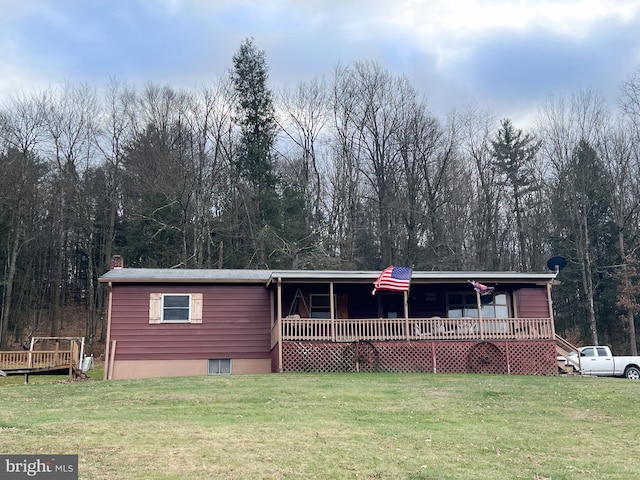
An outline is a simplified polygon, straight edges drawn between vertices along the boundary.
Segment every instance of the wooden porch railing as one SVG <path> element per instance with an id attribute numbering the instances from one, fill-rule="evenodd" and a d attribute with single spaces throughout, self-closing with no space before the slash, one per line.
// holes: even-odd
<path id="1" fill-rule="evenodd" d="M 334 341 L 339 342 L 394 340 L 537 340 L 541 339 L 550 340 L 555 338 L 552 322 L 550 318 L 505 318 L 499 319 L 449 318 L 391 318 L 342 319 L 282 318 L 282 341 Z"/>
<path id="2" fill-rule="evenodd" d="M 72 350 L 55 350 L 53 351 L 10 351 L 0 352 L 0 370 L 5 370 L 25 368 L 45 368 L 59 366 L 67 366 L 71 364 L 72 358 Z"/>

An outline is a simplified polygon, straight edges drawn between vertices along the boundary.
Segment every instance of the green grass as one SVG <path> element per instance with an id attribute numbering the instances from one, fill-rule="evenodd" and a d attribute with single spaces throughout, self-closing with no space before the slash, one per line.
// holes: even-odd
<path id="1" fill-rule="evenodd" d="M 68 383 L 45 377 L 31 377 L 29 386 L 16 379 L 0 379 L 0 448 L 3 454 L 78 454 L 80 479 L 465 479 L 528 479 L 533 480 L 640 479 L 640 382 L 602 378 L 475 375 L 393 374 L 284 374 L 150 379 L 133 381 L 101 381 L 101 371 L 95 370 L 91 381 Z"/>

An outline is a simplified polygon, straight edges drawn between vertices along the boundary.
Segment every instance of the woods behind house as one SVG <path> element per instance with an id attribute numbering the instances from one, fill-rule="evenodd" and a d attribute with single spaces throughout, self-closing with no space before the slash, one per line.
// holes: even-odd
<path id="1" fill-rule="evenodd" d="M 2 262 L 0 348 L 18 342 L 37 329 L 55 336 L 63 328 L 70 309 L 81 309 L 90 346 L 104 340 L 105 292 L 96 283 L 114 253 L 121 254 L 127 267 L 206 268 L 355 269 L 376 270 L 392 264 L 412 265 L 415 270 L 494 270 L 545 271 L 547 258 L 560 254 L 569 261 L 554 292 L 557 331 L 581 342 L 610 344 L 620 353 L 637 353 L 635 323 L 639 305 L 638 269 L 640 234 L 640 66 L 620 87 L 616 110 L 597 92 L 588 90 L 545 100 L 525 132 L 509 118 L 500 119 L 479 107 L 455 106 L 442 118 L 429 111 L 429 85 L 412 85 L 405 76 L 392 74 L 371 60 L 340 66 L 318 78 L 276 91 L 269 89 L 267 57 L 251 39 L 245 39 L 233 57 L 229 74 L 188 89 L 150 83 L 138 88 L 113 78 L 105 89 L 71 82 L 0 99 L 0 258 Z"/>

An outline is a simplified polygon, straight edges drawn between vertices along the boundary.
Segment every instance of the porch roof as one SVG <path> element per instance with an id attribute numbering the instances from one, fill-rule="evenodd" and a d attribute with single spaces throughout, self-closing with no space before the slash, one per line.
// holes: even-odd
<path id="1" fill-rule="evenodd" d="M 381 271 L 347 271 L 325 270 L 267 270 L 245 269 L 179 269 L 147 268 L 117 268 L 109 271 L 98 279 L 102 283 L 255 283 L 268 285 L 279 280 L 286 283 L 309 283 L 326 282 L 349 283 L 373 283 Z M 470 271 L 413 271 L 412 282 L 425 284 L 442 283 L 458 283 L 473 280 L 485 282 L 544 284 L 552 282 L 556 278 L 556 273 L 533 273 Z"/>
<path id="2" fill-rule="evenodd" d="M 413 270 L 411 281 L 417 283 L 458 283 L 473 280 L 481 282 L 494 282 L 499 281 L 503 283 L 508 282 L 542 284 L 552 282 L 557 276 L 553 273 L 530 273 L 508 272 L 466 271 L 419 271 Z M 380 271 L 317 271 L 295 270 L 274 270 L 271 275 L 270 281 L 281 279 L 285 282 L 305 282 L 330 281 L 342 283 L 371 283 L 380 275 Z"/>

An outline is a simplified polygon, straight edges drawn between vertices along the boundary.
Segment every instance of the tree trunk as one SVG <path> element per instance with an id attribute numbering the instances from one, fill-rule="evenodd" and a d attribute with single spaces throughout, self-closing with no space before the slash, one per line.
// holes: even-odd
<path id="1" fill-rule="evenodd" d="M 16 273 L 18 253 L 23 229 L 21 220 L 18 218 L 18 225 L 11 243 L 7 260 L 6 271 L 3 307 L 0 318 L 0 349 L 6 348 L 7 344 L 8 325 L 11 312 L 13 288 L 14 281 Z"/>
<path id="2" fill-rule="evenodd" d="M 585 296 L 588 326 L 592 344 L 599 345 L 596 316 L 595 317 L 594 294 L 591 258 L 589 250 L 589 232 L 586 214 L 584 214 L 582 220 L 582 229 L 583 235 L 581 248 L 583 249 L 581 263 L 581 268 L 583 287 Z"/>

